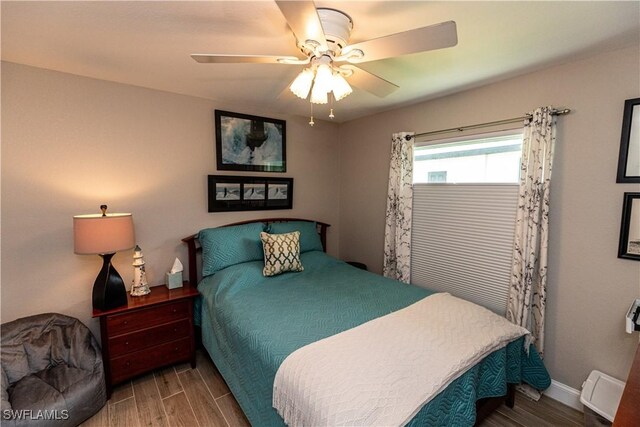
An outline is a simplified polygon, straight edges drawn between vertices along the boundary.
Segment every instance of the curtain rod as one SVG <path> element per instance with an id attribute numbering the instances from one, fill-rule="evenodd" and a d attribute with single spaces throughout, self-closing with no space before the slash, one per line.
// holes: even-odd
<path id="1" fill-rule="evenodd" d="M 418 137 L 437 134 L 453 132 L 455 131 L 460 132 L 467 130 L 499 125 L 513 123 L 525 120 L 525 119 L 529 119 L 533 116 L 531 114 L 527 114 L 523 116 L 490 122 L 465 126 L 446 129 L 415 134 L 412 136 L 416 138 Z M 555 116 L 559 116 L 568 114 L 572 111 L 566 107 L 561 109 L 552 109 L 551 114 Z M 411 136 L 408 135 L 404 137 L 407 141 L 411 139 Z"/>

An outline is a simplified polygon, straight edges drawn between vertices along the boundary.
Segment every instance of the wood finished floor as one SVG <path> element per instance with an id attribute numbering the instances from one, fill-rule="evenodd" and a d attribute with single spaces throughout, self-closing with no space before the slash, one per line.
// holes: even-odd
<path id="1" fill-rule="evenodd" d="M 84 427 L 142 427 L 146 426 L 169 427 L 235 427 L 250 426 L 248 422 L 226 384 L 204 350 L 197 350 L 197 368 L 192 370 L 188 364 L 178 364 L 135 379 L 116 387 L 109 402 L 93 417 L 81 425 Z M 503 406 L 482 422 L 481 427 L 512 427 L 583 426 L 583 417 L 582 413 L 544 396 L 537 402 L 533 402 L 517 392 L 516 403 L 513 409 Z"/>
<path id="2" fill-rule="evenodd" d="M 118 386 L 114 389 L 111 398 L 101 411 L 83 423 L 81 427 L 143 427 L 147 426 L 162 427 L 241 427 L 250 425 L 226 384 L 204 350 L 197 350 L 196 369 L 192 369 L 188 363 L 180 364 L 161 369 Z"/>

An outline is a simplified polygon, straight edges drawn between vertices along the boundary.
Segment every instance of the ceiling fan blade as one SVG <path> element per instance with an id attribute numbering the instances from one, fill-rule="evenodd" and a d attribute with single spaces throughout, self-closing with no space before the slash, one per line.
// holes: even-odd
<path id="1" fill-rule="evenodd" d="M 320 50 L 327 50 L 328 48 L 323 28 L 313 1 L 293 1 L 281 0 L 276 3 L 299 43 L 304 43 L 308 40 L 314 40 L 320 43 Z"/>
<path id="2" fill-rule="evenodd" d="M 292 63 L 302 63 L 300 59 L 296 57 L 288 56 L 260 55 L 238 55 L 216 54 L 191 54 L 191 57 L 196 61 L 200 63 L 263 63 L 267 64 Z"/>
<path id="3" fill-rule="evenodd" d="M 347 78 L 348 83 L 359 88 L 367 91 L 379 97 L 385 97 L 399 88 L 400 87 L 382 78 L 353 65 L 344 65 L 340 68 L 348 68 L 354 71 L 352 75 Z"/>
<path id="4" fill-rule="evenodd" d="M 365 53 L 362 58 L 353 58 L 348 61 L 352 63 L 359 63 L 378 60 L 398 56 L 432 50 L 455 46 L 457 43 L 457 35 L 456 24 L 453 20 L 386 36 L 350 45 L 343 50 L 342 55 L 348 55 L 348 52 L 358 49 Z"/>

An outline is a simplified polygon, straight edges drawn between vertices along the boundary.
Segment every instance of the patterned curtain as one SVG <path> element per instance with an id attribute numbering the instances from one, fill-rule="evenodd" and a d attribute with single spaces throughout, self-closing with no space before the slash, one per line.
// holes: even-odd
<path id="1" fill-rule="evenodd" d="M 517 211 L 514 248 L 509 298 L 507 309 L 507 318 L 514 323 L 528 329 L 531 333 L 530 339 L 542 356 L 544 351 L 544 324 L 546 295 L 549 199 L 550 182 L 556 133 L 555 117 L 551 113 L 552 107 L 543 107 L 535 110 L 530 120 L 525 123 L 523 140 L 519 197 Z"/>
<path id="2" fill-rule="evenodd" d="M 406 283 L 410 282 L 411 221 L 412 217 L 412 203 L 413 189 L 412 185 L 413 169 L 413 155 L 414 133 L 401 132 L 392 134 L 392 144 L 387 202 L 386 215 L 383 275 Z"/>

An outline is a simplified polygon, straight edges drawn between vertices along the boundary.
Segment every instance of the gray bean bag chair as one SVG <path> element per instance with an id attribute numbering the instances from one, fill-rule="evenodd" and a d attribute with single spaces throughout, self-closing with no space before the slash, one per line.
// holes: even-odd
<path id="1" fill-rule="evenodd" d="M 75 318 L 53 313 L 47 313 L 23 318 L 0 325 L 1 381 L 1 426 L 76 426 L 100 410 L 106 402 L 104 372 L 100 348 L 88 328 Z"/>

